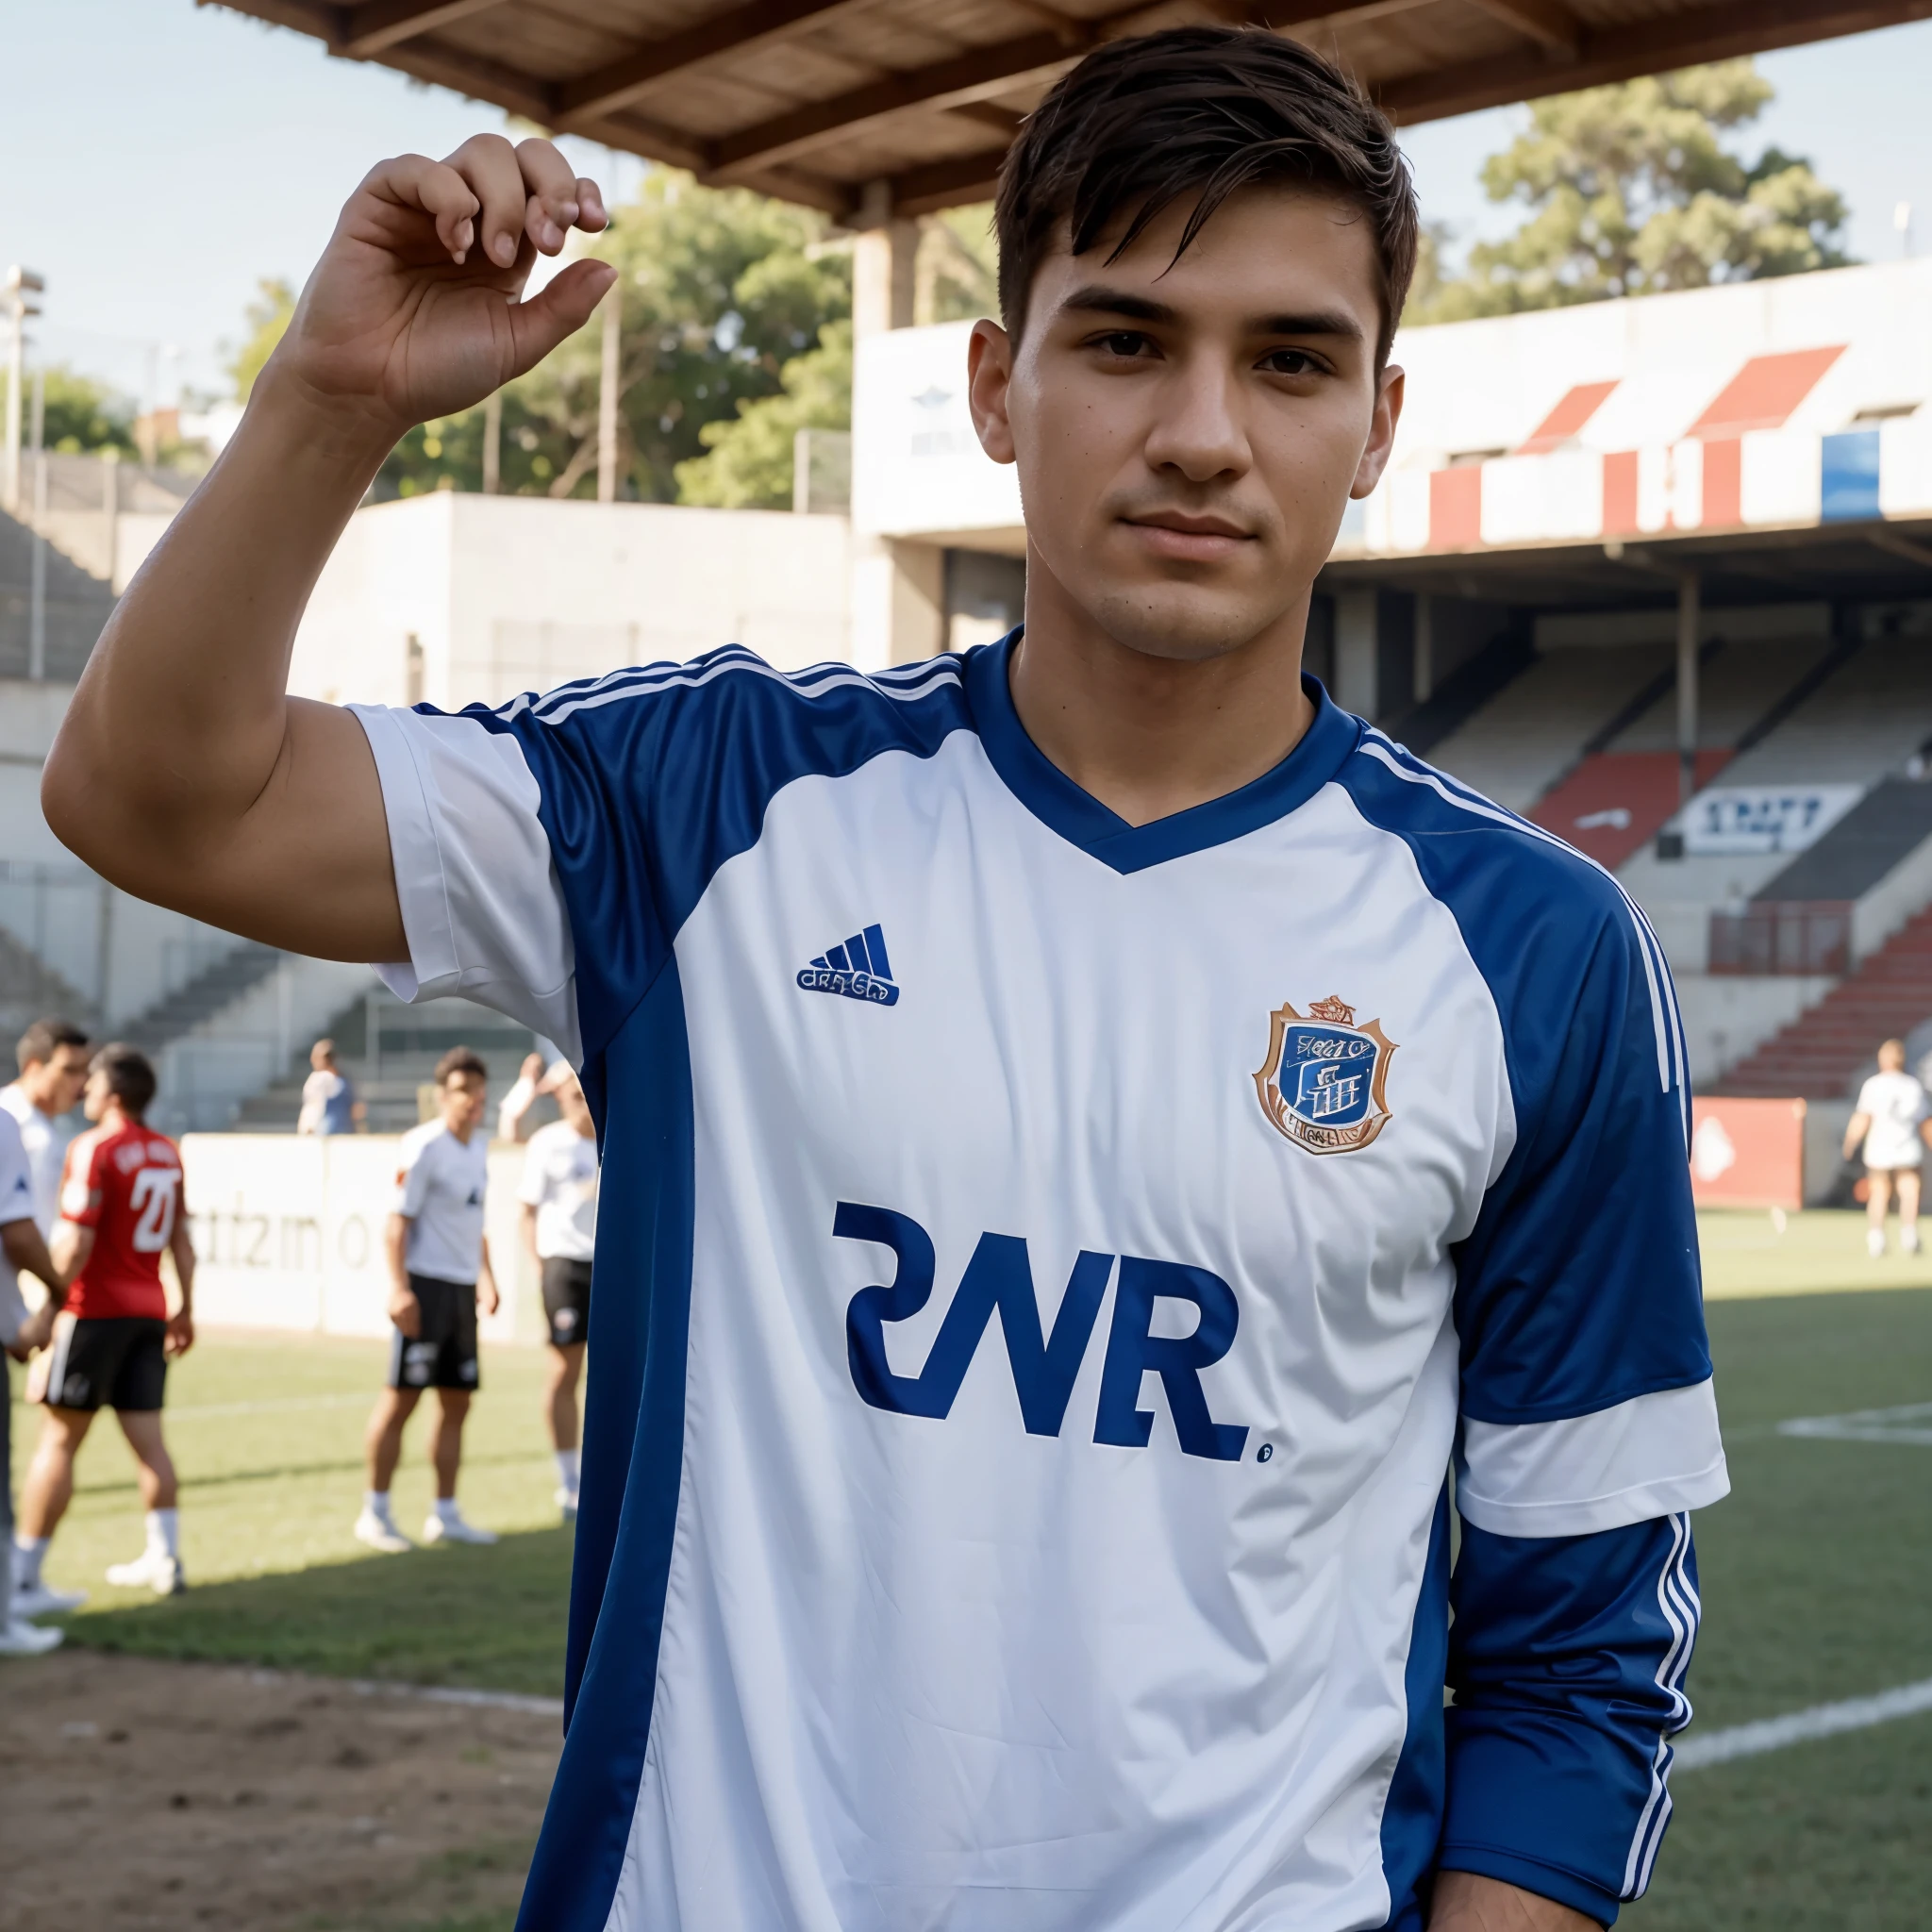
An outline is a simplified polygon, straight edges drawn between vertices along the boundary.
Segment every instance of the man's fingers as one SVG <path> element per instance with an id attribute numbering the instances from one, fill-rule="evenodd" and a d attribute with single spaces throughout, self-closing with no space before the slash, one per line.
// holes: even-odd
<path id="1" fill-rule="evenodd" d="M 545 254 L 557 254 L 579 215 L 578 183 L 569 163 L 552 142 L 533 138 L 521 142 L 515 151 L 527 196 L 524 228 L 534 245 Z"/>
<path id="2" fill-rule="evenodd" d="M 481 207 L 477 219 L 477 241 L 487 258 L 498 267 L 508 268 L 516 260 L 525 224 L 525 196 L 523 173 L 516 151 L 502 135 L 481 134 L 470 138 L 448 159 L 448 165 L 468 184 Z"/>
<path id="3" fill-rule="evenodd" d="M 592 179 L 580 177 L 575 184 L 579 208 L 577 225 L 587 232 L 598 232 L 608 225 L 609 217 L 598 184 Z"/>
<path id="4" fill-rule="evenodd" d="M 524 374 L 588 321 L 618 274 L 609 264 L 587 259 L 570 264 L 533 299 L 511 307 L 508 312 L 513 334 L 515 363 L 511 375 Z"/>
<path id="5" fill-rule="evenodd" d="M 364 182 L 367 188 L 402 206 L 417 208 L 432 217 L 440 242 L 455 262 L 462 263 L 475 237 L 474 220 L 481 204 L 458 172 L 448 164 L 416 155 L 405 155 L 384 163 Z"/>

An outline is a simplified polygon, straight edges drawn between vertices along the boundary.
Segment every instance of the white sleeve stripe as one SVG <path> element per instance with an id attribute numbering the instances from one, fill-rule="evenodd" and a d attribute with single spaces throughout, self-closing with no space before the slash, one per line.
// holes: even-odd
<path id="1" fill-rule="evenodd" d="M 446 979 L 459 972 L 454 926 L 427 787 L 408 733 L 395 713 L 387 708 L 350 706 L 371 744 L 383 797 L 399 905 L 404 912 L 408 959 L 378 964 L 376 971 L 398 997 L 412 1001 L 423 985 Z"/>
<path id="2" fill-rule="evenodd" d="M 1490 1533 L 1533 1538 L 1591 1534 L 1707 1506 L 1729 1491 L 1712 1382 L 1707 1378 L 1690 1386 L 1643 1394 L 1590 1414 L 1537 1424 L 1504 1424 L 1464 1420 L 1457 1496 L 1464 1519 Z"/>
<path id="3" fill-rule="evenodd" d="M 1632 921 L 1641 947 L 1657 1051 L 1661 1092 L 1672 1091 L 1674 1065 L 1682 1090 L 1682 1047 L 1660 990 L 1658 972 L 1652 962 L 1652 950 L 1657 943 L 1641 908 L 1614 875 L 1594 860 L 1540 826 L 1445 782 L 1442 774 L 1418 761 L 1405 763 L 1409 756 L 1373 728 L 1366 730 L 1358 751 L 1376 759 L 1399 778 L 1431 789 L 1451 805 L 1498 824 L 1525 833 L 1591 866 L 1615 887 Z"/>
<path id="4" fill-rule="evenodd" d="M 1673 1754 L 1668 1739 L 1689 1724 L 1692 1709 L 1681 1687 L 1702 1612 L 1689 1577 L 1690 1527 L 1687 1515 L 1673 1518 L 1673 1545 L 1657 1585 L 1658 1606 L 1673 1634 L 1673 1641 L 1657 1670 L 1655 1680 L 1671 1697 L 1672 1710 L 1653 1757 L 1649 1795 L 1641 1813 L 1628 1854 L 1621 1895 L 1625 1900 L 1640 1898 L 1647 1888 L 1672 1807 L 1667 1780 Z"/>

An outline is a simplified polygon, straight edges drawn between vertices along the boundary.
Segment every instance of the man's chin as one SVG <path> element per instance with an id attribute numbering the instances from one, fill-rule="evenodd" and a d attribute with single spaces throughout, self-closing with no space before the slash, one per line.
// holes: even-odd
<path id="1" fill-rule="evenodd" d="M 1175 662 L 1208 662 L 1248 646 L 1288 614 L 1272 607 L 1259 608 L 1247 600 L 1214 594 L 1194 586 L 1166 584 L 1124 591 L 1110 586 L 1089 606 L 1091 615 L 1118 644 L 1138 654 Z"/>

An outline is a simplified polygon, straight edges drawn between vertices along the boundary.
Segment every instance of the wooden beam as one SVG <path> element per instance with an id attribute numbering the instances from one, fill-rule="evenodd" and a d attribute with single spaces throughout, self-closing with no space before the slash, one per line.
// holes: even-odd
<path id="1" fill-rule="evenodd" d="M 864 4 L 869 0 L 749 0 L 746 4 L 717 13 L 676 34 L 641 43 L 614 61 L 558 86 L 558 111 L 567 124 L 606 114 L 629 103 L 702 63 L 772 43 Z"/>
<path id="2" fill-rule="evenodd" d="M 1537 42 L 1548 51 L 1572 60 L 1580 53 L 1585 29 L 1576 17 L 1561 0 L 1473 0 L 1482 12 Z"/>
<path id="3" fill-rule="evenodd" d="M 891 207 L 894 214 L 910 217 L 973 202 L 991 200 L 1006 150 L 1004 146 L 908 170 L 891 178 Z"/>
<path id="4" fill-rule="evenodd" d="M 368 58 L 413 38 L 428 33 L 500 4 L 504 0 L 364 0 L 364 4 L 336 9 L 347 15 L 346 29 L 338 50 L 355 58 Z"/>
<path id="5" fill-rule="evenodd" d="M 873 124 L 912 108 L 941 108 L 977 101 L 1033 82 L 1057 78 L 1100 38 L 1097 29 L 1089 26 L 1082 41 L 1071 46 L 1060 34 L 1047 31 L 977 49 L 919 70 L 891 75 L 832 98 L 800 108 L 716 141 L 720 175 L 781 161 L 846 137 Z"/>
<path id="6" fill-rule="evenodd" d="M 405 42 L 385 51 L 382 64 L 481 101 L 486 101 L 544 126 L 555 125 L 554 100 L 550 89 L 523 71 L 429 39 Z"/>
<path id="7" fill-rule="evenodd" d="M 1411 124 L 1585 87 L 1610 83 L 1700 63 L 1859 33 L 1932 16 L 1931 0 L 1727 0 L 1724 3 L 1583 35 L 1574 62 L 1554 71 L 1541 48 L 1407 75 L 1373 89 L 1381 106 L 1399 123 Z"/>

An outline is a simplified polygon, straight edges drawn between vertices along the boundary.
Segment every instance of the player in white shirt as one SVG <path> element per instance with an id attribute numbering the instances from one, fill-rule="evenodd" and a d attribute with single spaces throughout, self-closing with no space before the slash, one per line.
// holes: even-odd
<path id="1" fill-rule="evenodd" d="M 325 1038 L 312 1044 L 310 1058 L 311 1072 L 305 1081 L 296 1131 L 303 1136 L 328 1136 L 364 1131 L 368 1112 L 347 1075 L 340 1068 L 334 1041 Z"/>
<path id="2" fill-rule="evenodd" d="M 1869 1176 L 1867 1251 L 1875 1258 L 1885 1254 L 1885 1221 L 1895 1191 L 1900 1223 L 1900 1248 L 1907 1254 L 1917 1254 L 1920 1244 L 1917 1222 L 1921 1194 L 1921 1174 L 1927 1133 L 1932 1131 L 1926 1091 L 1920 1080 L 1905 1071 L 1907 1056 L 1903 1041 L 1887 1040 L 1877 1051 L 1878 1072 L 1863 1082 L 1844 1137 L 1843 1155 L 1848 1160 L 1860 1151 Z"/>
<path id="3" fill-rule="evenodd" d="M 60 1278 L 35 1216 L 33 1177 L 18 1123 L 10 1111 L 0 1109 L 0 1349 L 21 1362 L 48 1342 L 61 1298 Z M 12 1572 L 13 1521 L 10 1461 L 11 1389 L 8 1377 L 6 1407 L 0 1411 L 0 1656 L 40 1655 L 60 1644 L 62 1631 L 32 1624 L 30 1615 L 77 1606 L 43 1587 L 29 1599 L 15 1592 Z M 16 1271 L 36 1274 L 48 1296 L 37 1310 L 29 1311 L 18 1287 Z"/>
<path id="4" fill-rule="evenodd" d="M 499 1299 L 484 1231 L 489 1141 L 481 1130 L 487 1108 L 487 1068 L 475 1052 L 458 1046 L 444 1055 L 434 1071 L 439 1117 L 411 1130 L 402 1140 L 385 1244 L 392 1281 L 389 1313 L 395 1324 L 388 1386 L 372 1414 L 366 1439 L 369 1484 L 353 1533 L 369 1547 L 395 1554 L 415 1547 L 394 1522 L 390 1490 L 408 1424 L 425 1388 L 436 1388 L 440 1406 L 430 1443 L 438 1497 L 422 1531 L 425 1542 L 494 1543 L 495 1534 L 466 1522 L 456 1501 L 464 1424 L 480 1378 L 476 1313 L 495 1313 Z"/>
<path id="5" fill-rule="evenodd" d="M 91 1055 L 89 1038 L 82 1029 L 58 1018 L 44 1018 L 30 1024 L 16 1045 L 18 1079 L 0 1090 L 0 1108 L 19 1124 L 33 1180 L 35 1219 L 44 1237 L 50 1237 L 58 1214 L 58 1199 L 64 1156 L 72 1134 L 61 1123 L 78 1106 L 87 1079 Z"/>
<path id="6" fill-rule="evenodd" d="M 452 715 L 281 701 L 290 641 L 340 528 L 408 425 L 472 406 L 590 317 L 612 272 L 579 260 L 520 303 L 530 263 L 605 215 L 557 148 L 479 136 L 445 162 L 385 162 L 358 189 L 222 458 L 124 597 L 50 756 L 43 796 L 57 833 L 142 894 L 296 950 L 372 958 L 405 997 L 460 991 L 554 1039 L 579 1071 L 601 1134 L 596 1359 L 590 1366 L 560 1767 L 525 1893 L 525 1931 L 1030 1932 L 1586 1932 L 1646 1888 L 1670 1811 L 1668 1776 L 1699 1612 L 1689 1513 L 1726 1492 L 1690 1199 L 1685 1042 L 1661 950 L 1613 878 L 1341 710 L 1300 667 L 1311 594 L 1348 503 L 1377 485 L 1403 399 L 1389 350 L 1415 258 L 1419 215 L 1390 125 L 1334 67 L 1280 35 L 1199 27 L 1108 42 L 1071 69 L 1022 125 L 997 199 L 1003 322 L 973 325 L 966 391 L 986 453 L 1016 466 L 1027 517 L 1026 625 L 997 644 L 867 675 L 841 663 L 785 675 L 736 647 Z"/>
<path id="7" fill-rule="evenodd" d="M 577 1389 L 590 1330 L 590 1302 L 599 1174 L 594 1122 L 578 1080 L 566 1065 L 546 1085 L 557 1100 L 562 1118 L 539 1129 L 529 1140 L 519 1194 L 522 1237 L 541 1274 L 552 1357 L 544 1404 L 559 1476 L 557 1500 L 568 1521 L 576 1518 L 579 1498 L 580 1464 Z"/>

